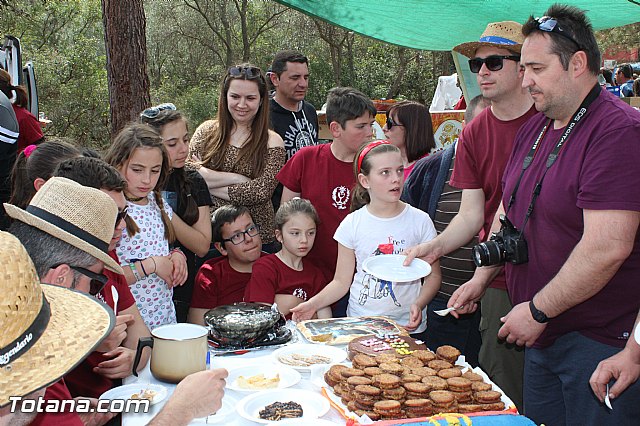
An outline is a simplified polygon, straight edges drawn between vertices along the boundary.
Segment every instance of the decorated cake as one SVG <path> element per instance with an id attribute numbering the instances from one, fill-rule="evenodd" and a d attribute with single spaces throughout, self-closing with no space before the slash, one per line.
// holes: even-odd
<path id="1" fill-rule="evenodd" d="M 313 343 L 319 343 L 333 345 L 337 345 L 346 344 L 357 338 L 374 334 L 379 333 L 383 335 L 397 335 L 408 336 L 406 330 L 393 321 L 385 317 L 372 316 L 370 317 L 351 317 L 320 319 L 303 321 L 298 323 L 297 327 L 306 339 Z"/>
<path id="2" fill-rule="evenodd" d="M 427 350 L 426 345 L 408 336 L 395 335 L 379 336 L 374 334 L 355 338 L 348 344 L 348 353 L 351 360 L 358 354 L 362 354 L 375 357 L 382 354 L 390 354 L 404 357 L 412 354 L 418 350 Z"/>

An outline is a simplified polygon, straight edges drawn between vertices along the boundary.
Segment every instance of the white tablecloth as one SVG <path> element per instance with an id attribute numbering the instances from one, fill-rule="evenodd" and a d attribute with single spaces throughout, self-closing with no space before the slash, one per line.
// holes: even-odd
<path id="1" fill-rule="evenodd" d="M 153 405 L 148 413 L 123 413 L 122 420 L 122 426 L 132 426 L 145 425 L 157 414 L 173 392 L 176 385 L 159 381 L 153 377 L 148 366 L 137 377 L 131 376 L 123 380 L 124 384 L 141 383 L 141 387 L 147 384 L 158 384 L 167 387 L 169 395 L 165 400 Z M 272 355 L 274 349 L 264 349 L 240 355 L 233 355 L 215 356 L 211 358 L 210 368 L 225 368 L 229 370 L 255 364 L 263 365 L 266 374 L 269 370 L 269 366 L 276 364 Z M 255 425 L 260 424 L 244 419 L 234 410 L 229 416 L 217 419 L 213 416 L 208 418 L 197 419 L 190 424 L 203 424 L 212 423 L 224 425 Z M 305 389 L 315 391 L 320 395 L 320 388 L 312 382 L 309 373 L 302 373 L 302 381 L 289 389 Z M 225 394 L 223 402 L 228 403 L 235 408 L 237 402 L 249 394 L 228 389 L 225 389 Z M 346 422 L 335 409 L 331 408 L 323 418 L 336 424 L 344 425 Z"/>

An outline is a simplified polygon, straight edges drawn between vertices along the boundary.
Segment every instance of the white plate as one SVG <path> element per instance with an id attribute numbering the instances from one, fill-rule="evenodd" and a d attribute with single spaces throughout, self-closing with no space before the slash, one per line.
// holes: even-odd
<path id="1" fill-rule="evenodd" d="M 406 255 L 379 255 L 370 257 L 364 260 L 362 267 L 364 271 L 379 279 L 394 282 L 407 282 L 416 280 L 431 274 L 431 266 L 426 262 L 416 257 L 409 266 L 403 266 Z"/>
<path id="2" fill-rule="evenodd" d="M 339 363 L 347 358 L 347 354 L 345 350 L 332 346 L 313 344 L 296 344 L 292 345 L 288 345 L 273 352 L 273 356 L 276 362 L 280 365 L 285 365 L 301 372 L 311 372 L 311 366 L 294 366 L 283 363 L 279 360 L 279 356 L 285 356 L 293 354 L 298 354 L 306 356 L 318 355 L 327 357 L 332 359 L 325 365 Z M 324 365 L 326 364 L 311 364 L 314 365 Z"/>
<path id="3" fill-rule="evenodd" d="M 640 345 L 640 324 L 639 324 L 635 327 L 634 336 L 636 343 Z"/>
<path id="4" fill-rule="evenodd" d="M 300 373 L 292 368 L 282 365 L 273 366 L 261 364 L 263 365 L 255 365 L 231 370 L 226 380 L 228 389 L 243 392 L 255 392 L 267 389 L 248 389 L 240 387 L 238 383 L 238 377 L 242 376 L 246 378 L 260 374 L 264 374 L 265 378 L 274 378 L 278 374 L 280 379 L 279 384 L 273 389 L 283 389 L 297 384 L 301 378 Z"/>
<path id="5" fill-rule="evenodd" d="M 198 418 L 194 419 L 191 424 L 203 425 L 204 424 L 212 424 L 219 423 L 227 419 L 229 415 L 235 412 L 233 404 L 230 401 L 223 399 L 222 405 L 220 409 L 214 414 L 209 415 L 208 417 Z"/>
<path id="6" fill-rule="evenodd" d="M 319 393 L 298 389 L 287 389 L 279 390 L 275 389 L 251 394 L 238 402 L 237 409 L 238 413 L 247 420 L 260 423 L 267 424 L 280 423 L 272 421 L 261 419 L 258 414 L 266 406 L 278 402 L 287 402 L 292 401 L 302 405 L 303 414 L 302 418 L 307 420 L 306 424 L 314 424 L 310 419 L 316 419 L 322 416 L 328 412 L 330 408 L 329 401 Z"/>
<path id="7" fill-rule="evenodd" d="M 134 383 L 113 388 L 107 391 L 100 396 L 99 400 L 108 400 L 121 399 L 126 400 L 131 399 L 132 395 L 140 392 L 146 389 L 152 390 L 157 392 L 150 404 L 153 405 L 164 400 L 167 396 L 167 388 L 157 384 Z"/>

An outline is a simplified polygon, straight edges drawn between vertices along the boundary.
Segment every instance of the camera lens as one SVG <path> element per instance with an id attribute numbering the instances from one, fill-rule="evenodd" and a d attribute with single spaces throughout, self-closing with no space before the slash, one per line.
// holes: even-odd
<path id="1" fill-rule="evenodd" d="M 502 249 L 498 243 L 494 241 L 486 241 L 488 242 L 481 243 L 473 247 L 472 252 L 474 262 L 477 267 L 488 266 L 494 265 L 502 263 L 503 259 L 502 253 L 503 253 Z"/>

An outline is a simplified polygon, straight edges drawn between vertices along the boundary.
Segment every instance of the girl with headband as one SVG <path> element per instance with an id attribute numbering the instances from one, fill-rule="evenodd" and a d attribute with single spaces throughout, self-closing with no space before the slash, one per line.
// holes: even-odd
<path id="1" fill-rule="evenodd" d="M 363 271 L 363 263 L 367 258 L 378 255 L 399 254 L 416 243 L 428 241 L 437 235 L 431 220 L 427 214 L 400 201 L 404 180 L 403 160 L 399 149 L 386 141 L 373 141 L 361 147 L 354 162 L 356 185 L 352 192 L 351 213 L 343 220 L 333 237 L 338 243 L 338 258 L 334 279 L 316 296 L 292 309 L 294 321 L 310 319 L 316 311 L 336 301 L 349 291 L 350 295 L 347 316 L 362 316 L 385 315 L 416 335 L 423 333 L 426 328 L 426 307 L 440 287 L 440 271 L 438 262 L 433 263 L 431 274 L 424 279 L 424 284 L 419 280 L 407 282 L 392 282 L 383 280 Z"/>

